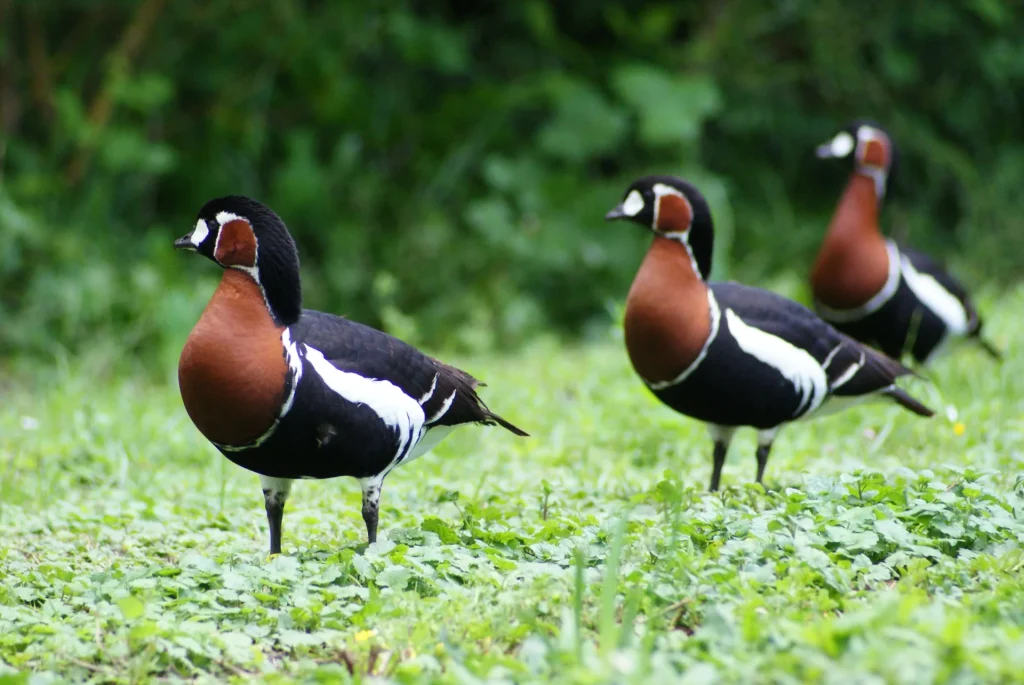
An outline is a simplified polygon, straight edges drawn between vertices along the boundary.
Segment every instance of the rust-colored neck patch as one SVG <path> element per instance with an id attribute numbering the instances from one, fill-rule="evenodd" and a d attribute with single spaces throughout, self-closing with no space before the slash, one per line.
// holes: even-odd
<path id="1" fill-rule="evenodd" d="M 235 269 L 226 269 L 221 282 L 186 342 L 179 361 L 178 374 L 181 395 L 188 415 L 206 438 L 221 445 L 244 445 L 263 435 L 277 418 L 285 395 L 288 367 L 281 338 L 284 328 L 274 324 L 258 285 L 247 274 Z"/>
<path id="2" fill-rule="evenodd" d="M 234 219 L 221 226 L 214 255 L 217 261 L 224 266 L 252 268 L 256 266 L 257 252 L 257 241 L 251 224 L 243 219 Z"/>
<path id="3" fill-rule="evenodd" d="M 625 314 L 625 337 L 628 354 L 637 373 L 648 382 L 655 383 L 673 380 L 696 359 L 709 336 L 711 325 L 707 286 L 696 272 L 684 245 L 662 236 L 656 236 L 639 270 L 628 295 Z"/>
<path id="4" fill-rule="evenodd" d="M 890 154 L 888 142 L 880 138 L 876 138 L 865 141 L 862 145 L 862 149 L 860 153 L 860 162 L 865 165 L 874 167 L 888 171 L 890 160 Z"/>
<path id="5" fill-rule="evenodd" d="M 812 270 L 811 284 L 814 297 L 823 304 L 833 309 L 852 309 L 863 305 L 884 287 L 889 274 L 888 251 L 878 225 L 878 202 L 874 180 L 864 175 L 853 173 L 839 202 Z"/>
<path id="6" fill-rule="evenodd" d="M 693 216 L 690 204 L 684 197 L 674 194 L 663 194 L 658 200 L 657 215 L 655 228 L 660 233 L 681 233 L 686 231 L 690 228 Z"/>

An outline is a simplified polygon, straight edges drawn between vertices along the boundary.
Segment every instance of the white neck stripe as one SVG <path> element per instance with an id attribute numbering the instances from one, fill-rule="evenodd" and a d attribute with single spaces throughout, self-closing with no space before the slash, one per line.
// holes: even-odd
<path id="1" fill-rule="evenodd" d="M 686 250 L 694 272 L 699 279 L 703 281 L 704 277 L 701 272 L 692 249 L 688 241 L 688 231 L 684 232 L 676 232 L 659 234 L 664 237 L 682 244 Z"/>
<path id="2" fill-rule="evenodd" d="M 865 164 L 858 164 L 856 168 L 856 172 L 873 180 L 875 187 L 877 201 L 879 204 L 885 199 L 886 185 L 888 173 L 886 169 L 877 166 Z"/>
<path id="3" fill-rule="evenodd" d="M 292 408 L 302 374 L 303 361 L 297 344 L 291 341 L 290 330 L 286 327 L 282 333 L 281 340 L 289 366 L 289 372 L 291 376 L 291 382 L 288 394 L 282 405 L 277 417 L 268 429 L 260 436 L 254 440 L 242 445 L 229 445 L 214 443 L 221 450 L 229 452 L 237 452 L 257 448 L 272 437 L 280 423 Z"/>
<path id="4" fill-rule="evenodd" d="M 705 358 L 711 345 L 718 335 L 721 315 L 718 303 L 712 291 L 707 289 L 709 311 L 710 317 L 710 331 L 708 337 L 694 361 L 688 366 L 676 377 L 668 381 L 653 382 L 643 378 L 644 382 L 653 390 L 660 390 L 674 386 L 686 380 L 699 366 Z"/>
<path id="5" fill-rule="evenodd" d="M 895 295 L 899 285 L 901 272 L 900 268 L 901 258 L 898 248 L 893 241 L 887 239 L 886 244 L 888 263 L 888 274 L 887 279 L 881 290 L 864 304 L 858 307 L 850 309 L 834 309 L 827 306 L 815 299 L 815 307 L 821 315 L 826 320 L 838 323 L 846 323 L 856 321 L 873 313 L 879 309 Z"/>

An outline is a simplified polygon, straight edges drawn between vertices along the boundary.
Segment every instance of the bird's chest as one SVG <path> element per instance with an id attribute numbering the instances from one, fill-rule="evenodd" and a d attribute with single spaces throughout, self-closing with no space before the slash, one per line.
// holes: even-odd
<path id="1" fill-rule="evenodd" d="M 187 340 L 179 361 L 178 378 L 183 403 L 192 421 L 206 438 L 220 445 L 242 445 L 257 439 L 275 424 L 286 396 L 288 364 L 281 338 L 283 329 L 273 322 L 255 283 L 249 285 L 237 279 L 249 279 L 246 275 L 228 273 Z"/>
<path id="2" fill-rule="evenodd" d="M 815 296 L 826 305 L 840 309 L 853 308 L 864 304 L 885 287 L 890 273 L 889 255 L 884 240 L 876 235 L 862 239 L 846 239 L 844 235 L 825 243 L 814 280 Z"/>
<path id="3" fill-rule="evenodd" d="M 639 375 L 648 383 L 657 383 L 671 380 L 688 368 L 699 356 L 710 334 L 710 312 L 706 286 L 695 279 L 680 279 L 677 273 L 664 278 L 658 265 L 644 265 L 634 282 L 627 299 L 624 324 L 626 346 L 632 364 Z"/>
<path id="4" fill-rule="evenodd" d="M 854 177 L 840 202 L 814 266 L 811 279 L 815 298 L 827 306 L 838 309 L 848 309 L 862 306 L 886 286 L 891 270 L 887 245 L 878 228 L 877 207 L 871 180 L 858 175 Z"/>

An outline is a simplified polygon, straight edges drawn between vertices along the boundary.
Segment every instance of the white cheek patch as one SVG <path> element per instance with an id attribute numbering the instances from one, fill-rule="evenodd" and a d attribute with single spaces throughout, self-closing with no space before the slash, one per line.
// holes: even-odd
<path id="1" fill-rule="evenodd" d="M 208 237 L 209 231 L 205 220 L 202 219 L 198 220 L 195 228 L 190 237 L 190 242 L 197 247 Z"/>
<path id="2" fill-rule="evenodd" d="M 856 145 L 853 137 L 848 132 L 844 131 L 838 134 L 832 139 L 828 145 L 829 151 L 833 157 L 839 158 L 843 158 L 849 155 L 854 149 Z M 860 134 L 858 131 L 858 138 Z"/>
<path id="3" fill-rule="evenodd" d="M 630 216 L 635 216 L 641 212 L 645 205 L 643 198 L 640 192 L 636 190 L 632 190 L 622 204 L 622 210 L 625 215 Z"/>

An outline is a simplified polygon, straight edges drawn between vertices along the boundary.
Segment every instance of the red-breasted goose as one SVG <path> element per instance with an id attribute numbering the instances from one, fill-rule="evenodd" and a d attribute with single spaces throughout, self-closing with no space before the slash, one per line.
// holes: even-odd
<path id="1" fill-rule="evenodd" d="M 933 412 L 894 384 L 898 377 L 912 373 L 897 362 L 835 330 L 807 308 L 772 293 L 732 282 L 709 283 L 714 233 L 710 210 L 702 194 L 689 182 L 670 176 L 648 176 L 635 181 L 626 191 L 623 201 L 606 215 L 607 220 L 629 220 L 653 232 L 653 241 L 628 294 L 624 324 L 627 351 L 635 370 L 653 393 L 672 409 L 708 424 L 714 444 L 710 490 L 717 490 L 728 446 L 737 427 L 751 426 L 758 431 L 756 482 L 761 482 L 773 439 L 781 425 L 823 414 L 869 397 L 888 399 L 921 416 L 930 417 Z"/>
<path id="2" fill-rule="evenodd" d="M 882 236 L 879 226 L 879 211 L 897 162 L 897 150 L 889 134 L 876 123 L 860 119 L 845 128 L 816 150 L 818 158 L 852 158 L 854 167 L 834 214 L 809 278 L 816 311 L 836 328 L 899 359 L 909 352 L 917 362 L 925 365 L 950 338 L 965 337 L 975 341 L 994 358 L 1000 359 L 1000 352 L 981 336 L 982 322 L 965 287 L 929 256 Z"/>
<path id="3" fill-rule="evenodd" d="M 392 336 L 348 319 L 302 308 L 298 251 L 283 221 L 269 208 L 247 197 L 229 196 L 210 201 L 201 209 L 194 229 L 174 243 L 175 247 L 195 251 L 224 268 L 223 278 L 184 346 L 177 371 L 184 408 L 200 432 L 231 461 L 260 475 L 270 530 L 270 553 L 280 553 L 283 509 L 294 479 L 354 476 L 363 488 L 362 511 L 370 543 L 376 540 L 381 486 L 389 471 L 431 450 L 455 427 L 464 424 L 497 424 L 520 436 L 527 434 L 487 409 L 475 391 L 479 384 L 471 375 L 428 356 Z"/>

